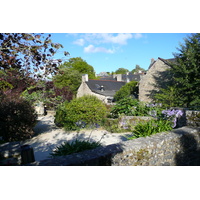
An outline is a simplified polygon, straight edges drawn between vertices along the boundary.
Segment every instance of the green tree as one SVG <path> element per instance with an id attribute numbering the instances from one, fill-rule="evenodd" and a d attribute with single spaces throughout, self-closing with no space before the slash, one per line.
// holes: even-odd
<path id="1" fill-rule="evenodd" d="M 164 103 L 164 105 L 172 106 L 187 107 L 191 107 L 200 106 L 200 98 L 199 94 L 200 88 L 200 33 L 197 34 L 192 34 L 188 36 L 188 37 L 184 39 L 184 44 L 180 44 L 180 47 L 176 49 L 180 52 L 178 53 L 174 53 L 175 61 L 169 63 L 170 69 L 165 72 L 156 78 L 156 82 L 158 90 L 158 92 L 156 92 L 152 95 L 154 100 L 158 102 Z"/>
<path id="2" fill-rule="evenodd" d="M 127 74 L 125 73 L 129 72 L 129 70 L 124 68 L 119 68 L 114 72 L 117 74 Z"/>
<path id="3" fill-rule="evenodd" d="M 154 96 L 155 102 L 162 103 L 162 106 L 165 107 L 174 107 L 178 105 L 176 89 L 173 85 L 170 85 L 165 88 L 160 88 L 160 90 L 156 92 Z"/>
<path id="4" fill-rule="evenodd" d="M 56 87 L 61 88 L 65 87 L 69 87 L 69 88 L 73 93 L 75 95 L 81 83 L 81 73 L 79 71 L 70 69 L 71 68 L 61 68 L 58 74 L 53 77 L 53 81 Z"/>
<path id="5" fill-rule="evenodd" d="M 138 91 L 137 82 L 135 81 L 130 81 L 130 82 L 125 84 L 125 85 L 121 87 L 119 91 L 117 91 L 114 97 L 115 100 L 118 101 L 127 97 L 128 97 L 132 96 L 137 97 L 138 93 Z"/>
<path id="6" fill-rule="evenodd" d="M 196 34 L 192 34 L 188 36 L 188 37 L 184 39 L 185 43 L 184 44 L 180 44 L 180 48 L 177 48 L 179 52 L 174 54 L 176 61 L 174 64 L 172 63 L 170 71 L 171 71 L 175 89 L 176 91 L 176 95 L 178 103 L 178 106 L 185 106 L 187 107 L 200 106 L 200 98 L 199 94 L 200 88 L 200 34 L 198 33 Z"/>
<path id="7" fill-rule="evenodd" d="M 135 68 L 130 72 L 134 74 L 135 73 L 139 73 L 139 71 L 147 71 L 139 66 L 141 65 L 136 65 Z"/>
<path id="8" fill-rule="evenodd" d="M 80 57 L 76 57 L 74 58 L 70 58 L 68 62 L 65 62 L 65 63 L 61 65 L 60 69 L 68 68 L 69 69 L 78 71 L 81 74 L 88 74 L 90 80 L 91 79 L 95 79 L 96 77 L 95 78 L 95 73 L 94 68 L 90 65 L 84 60 Z"/>

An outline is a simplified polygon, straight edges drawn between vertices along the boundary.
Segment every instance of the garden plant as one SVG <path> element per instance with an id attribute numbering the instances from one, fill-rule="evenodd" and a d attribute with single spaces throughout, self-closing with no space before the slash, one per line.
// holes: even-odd
<path id="1" fill-rule="evenodd" d="M 65 102 L 57 109 L 55 117 L 55 122 L 57 125 L 64 126 L 66 130 L 77 130 L 78 128 L 79 127 L 75 124 L 80 121 L 84 121 L 87 125 L 88 126 L 95 124 L 95 123 L 102 124 L 103 119 L 106 117 L 107 113 L 107 109 L 103 102 L 96 97 L 95 96 L 85 95 L 85 96 L 78 98 L 74 99 L 70 102 Z"/>

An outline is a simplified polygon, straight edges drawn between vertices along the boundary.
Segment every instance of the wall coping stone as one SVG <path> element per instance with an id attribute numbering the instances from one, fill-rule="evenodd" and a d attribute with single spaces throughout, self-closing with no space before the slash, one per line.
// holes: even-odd
<path id="1" fill-rule="evenodd" d="M 187 135 L 196 134 L 200 132 L 200 128 L 194 127 L 187 127 L 185 126 L 168 132 L 164 132 L 158 133 L 149 137 L 143 138 L 143 137 L 114 144 L 113 144 L 106 146 L 96 148 L 96 149 L 84 151 L 79 153 L 75 153 L 70 155 L 57 157 L 56 158 L 48 159 L 28 164 L 28 166 L 106 166 L 117 165 L 113 161 L 114 158 L 115 160 L 116 155 L 120 155 L 126 152 L 136 152 L 142 149 L 146 149 L 149 146 L 161 147 L 164 142 L 167 142 L 173 139 L 175 140 L 179 140 L 182 136 Z M 165 165 L 166 163 L 162 164 Z"/>

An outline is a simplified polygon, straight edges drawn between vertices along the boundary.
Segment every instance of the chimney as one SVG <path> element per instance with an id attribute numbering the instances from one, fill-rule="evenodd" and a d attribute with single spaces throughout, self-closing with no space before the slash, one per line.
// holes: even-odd
<path id="1" fill-rule="evenodd" d="M 151 64 L 155 61 L 153 57 L 151 60 Z"/>
<path id="2" fill-rule="evenodd" d="M 100 86 L 100 91 L 103 92 L 105 90 L 103 85 Z"/>
<path id="3" fill-rule="evenodd" d="M 127 76 L 126 82 L 129 83 L 130 81 L 129 77 Z"/>
<path id="4" fill-rule="evenodd" d="M 117 78 L 117 81 L 122 81 L 122 74 L 116 74 Z"/>
<path id="5" fill-rule="evenodd" d="M 82 77 L 82 82 L 88 82 L 88 74 L 83 74 Z"/>

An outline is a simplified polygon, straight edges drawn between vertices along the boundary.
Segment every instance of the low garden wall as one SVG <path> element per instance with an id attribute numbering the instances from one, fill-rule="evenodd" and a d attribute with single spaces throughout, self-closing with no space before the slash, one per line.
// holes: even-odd
<path id="1" fill-rule="evenodd" d="M 41 161 L 28 164 L 30 166 L 185 166 L 200 165 L 200 111 L 184 110 L 184 116 L 177 122 L 180 128 L 174 129 L 169 132 L 164 132 L 153 135 L 150 137 L 140 138 L 106 146 L 66 156 L 62 156 L 52 159 L 48 159 Z M 18 151 L 20 146 L 18 142 L 16 142 L 16 149 L 12 152 L 9 151 L 9 154 L 21 153 Z M 7 149 L 6 145 L 1 145 L 1 150 L 2 152 L 4 147 Z"/>
<path id="2" fill-rule="evenodd" d="M 200 128 L 188 127 L 181 127 L 183 128 L 175 129 L 170 132 L 165 132 L 159 133 L 150 137 L 140 138 L 106 146 L 104 147 L 99 147 L 95 149 L 82 152 L 66 156 L 63 156 L 55 158 L 32 163 L 31 166 L 169 166 L 200 165 Z"/>

